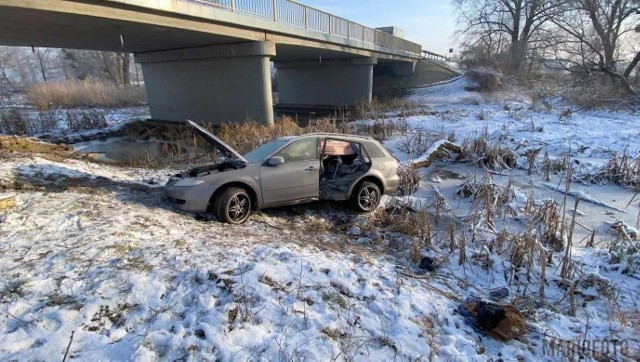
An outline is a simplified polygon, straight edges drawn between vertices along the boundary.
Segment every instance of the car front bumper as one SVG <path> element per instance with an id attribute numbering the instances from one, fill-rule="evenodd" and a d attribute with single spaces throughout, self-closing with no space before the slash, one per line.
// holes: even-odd
<path id="1" fill-rule="evenodd" d="M 169 200 L 174 207 L 182 211 L 194 213 L 204 213 L 208 211 L 209 202 L 214 190 L 211 189 L 211 185 L 205 183 L 193 186 L 174 186 L 181 179 L 172 177 L 167 183 L 164 188 Z"/>

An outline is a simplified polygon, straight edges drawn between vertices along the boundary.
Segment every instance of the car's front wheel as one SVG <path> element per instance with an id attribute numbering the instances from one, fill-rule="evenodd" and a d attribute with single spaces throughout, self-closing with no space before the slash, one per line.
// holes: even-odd
<path id="1" fill-rule="evenodd" d="M 369 212 L 374 210 L 378 205 L 380 201 L 381 197 L 381 192 L 379 187 L 375 183 L 368 181 L 363 181 L 357 186 L 353 195 L 353 200 L 355 205 L 358 210 L 365 212 Z"/>
<path id="2" fill-rule="evenodd" d="M 251 198 L 245 189 L 236 187 L 229 187 L 219 195 L 216 201 L 215 208 L 216 213 L 219 220 L 225 222 L 232 224 L 242 224 L 248 219 L 252 211 Z"/>

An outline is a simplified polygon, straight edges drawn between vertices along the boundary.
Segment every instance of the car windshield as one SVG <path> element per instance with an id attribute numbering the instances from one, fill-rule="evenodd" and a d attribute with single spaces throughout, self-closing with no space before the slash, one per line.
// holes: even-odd
<path id="1" fill-rule="evenodd" d="M 277 139 L 279 140 L 272 141 L 262 145 L 251 151 L 243 155 L 246 160 L 251 163 L 257 163 L 265 159 L 266 157 L 274 152 L 289 141 L 286 139 Z"/>

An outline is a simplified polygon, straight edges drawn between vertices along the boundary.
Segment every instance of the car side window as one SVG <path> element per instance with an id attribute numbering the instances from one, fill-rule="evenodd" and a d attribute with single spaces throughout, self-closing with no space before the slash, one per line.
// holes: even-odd
<path id="1" fill-rule="evenodd" d="M 285 162 L 295 162 L 300 161 L 313 160 L 318 159 L 318 139 L 314 137 L 315 138 L 308 138 L 297 141 L 289 145 L 275 155 L 284 158 Z"/>
<path id="2" fill-rule="evenodd" d="M 367 152 L 370 156 L 372 158 L 382 158 L 386 157 L 385 153 L 380 149 L 380 147 L 372 142 L 364 142 L 364 147 Z"/>

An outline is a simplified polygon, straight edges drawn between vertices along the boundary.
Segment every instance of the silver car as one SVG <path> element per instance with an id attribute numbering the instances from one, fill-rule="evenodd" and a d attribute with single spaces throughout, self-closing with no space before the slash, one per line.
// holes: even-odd
<path id="1" fill-rule="evenodd" d="M 399 163 L 379 142 L 369 137 L 340 134 L 321 133 L 281 138 L 262 145 L 244 155 L 240 154 L 201 126 L 190 121 L 189 125 L 198 133 L 226 156 L 224 162 L 198 167 L 171 177 L 165 187 L 168 197 L 175 207 L 181 210 L 194 213 L 214 212 L 219 220 L 234 224 L 245 223 L 253 210 L 271 207 L 297 204 L 320 200 L 351 200 L 358 210 L 366 212 L 374 210 L 378 205 L 383 194 L 395 191 L 400 181 L 398 173 Z"/>

